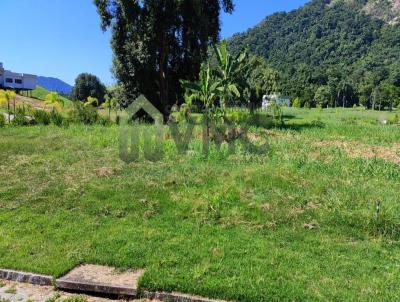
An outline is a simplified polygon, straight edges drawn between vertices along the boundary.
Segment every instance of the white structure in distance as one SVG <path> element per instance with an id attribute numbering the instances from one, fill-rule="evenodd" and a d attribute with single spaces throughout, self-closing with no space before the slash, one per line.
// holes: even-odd
<path id="1" fill-rule="evenodd" d="M 285 97 L 280 95 L 276 93 L 269 95 L 263 95 L 262 102 L 262 110 L 266 111 L 271 106 L 272 102 L 275 102 L 277 105 L 290 107 L 291 103 L 291 101 L 289 97 Z"/>
<path id="2" fill-rule="evenodd" d="M 2 63 L 0 63 L 0 88 L 13 89 L 17 91 L 21 91 L 34 90 L 37 84 L 37 76 L 35 75 L 23 73 L 18 73 L 7 70 L 5 70 Z"/>
<path id="3" fill-rule="evenodd" d="M 267 110 L 270 105 L 270 103 L 267 97 L 267 95 L 263 95 L 262 102 L 262 110 L 265 111 Z"/>

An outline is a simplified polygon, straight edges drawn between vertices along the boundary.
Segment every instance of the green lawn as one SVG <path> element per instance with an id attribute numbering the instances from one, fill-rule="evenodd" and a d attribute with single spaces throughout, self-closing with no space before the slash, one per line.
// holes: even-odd
<path id="1" fill-rule="evenodd" d="M 80 263 L 91 263 L 111 265 L 122 269 L 145 268 L 146 272 L 139 284 L 144 288 L 192 293 L 210 297 L 246 301 L 288 300 L 293 301 L 319 300 L 324 301 L 395 301 L 400 299 L 400 180 L 400 126 L 379 124 L 376 120 L 393 119 L 394 114 L 353 110 L 303 110 L 285 109 L 286 126 L 268 131 L 271 147 L 269 155 L 253 155 L 242 152 L 230 157 L 212 152 L 207 160 L 202 158 L 195 142 L 189 155 L 179 157 L 174 153 L 172 141 L 167 142 L 168 150 L 166 158 L 159 163 L 143 162 L 126 165 L 118 158 L 118 127 L 72 125 L 68 128 L 46 127 L 2 128 L 0 133 L 0 267 L 29 271 L 59 276 Z M 378 199 L 382 201 L 381 218 L 376 222 L 375 203 Z M 255 136 L 265 133 L 265 129 L 252 128 Z"/>

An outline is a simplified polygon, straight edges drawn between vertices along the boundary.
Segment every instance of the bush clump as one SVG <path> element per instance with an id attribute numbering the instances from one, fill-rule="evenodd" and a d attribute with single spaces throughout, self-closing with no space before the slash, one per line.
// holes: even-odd
<path id="1" fill-rule="evenodd" d="M 99 117 L 98 121 L 98 125 L 99 124 L 103 126 L 109 126 L 113 123 L 112 122 L 109 118 L 103 117 Z"/>
<path id="2" fill-rule="evenodd" d="M 399 124 L 400 124 L 400 118 L 399 114 L 396 113 L 390 120 L 390 122 L 389 120 L 390 124 L 396 124 L 394 125 Z"/>
<path id="3" fill-rule="evenodd" d="M 6 122 L 5 116 L 2 114 L 0 114 L 0 128 L 5 126 Z"/>
<path id="4" fill-rule="evenodd" d="M 17 108 L 16 113 L 15 111 L 14 117 L 12 121 L 12 124 L 16 126 L 25 126 L 29 124 L 29 123 L 26 116 L 26 112 L 24 108 Z"/>
<path id="5" fill-rule="evenodd" d="M 51 120 L 53 124 L 59 127 L 63 126 L 65 124 L 64 119 L 64 118 L 61 113 L 57 112 L 56 110 L 52 110 L 50 114 Z"/>
<path id="6" fill-rule="evenodd" d="M 227 119 L 232 122 L 240 124 L 243 123 L 247 122 L 250 117 L 249 113 L 244 111 L 234 110 L 236 111 L 234 111 L 227 113 Z"/>
<path id="7" fill-rule="evenodd" d="M 49 125 L 51 121 L 51 117 L 49 113 L 43 110 L 34 110 L 33 112 L 33 116 L 37 124 L 42 125 Z"/>
<path id="8" fill-rule="evenodd" d="M 74 108 L 70 113 L 70 121 L 76 123 L 82 123 L 87 125 L 91 125 L 96 123 L 99 119 L 99 116 L 97 111 L 95 107 L 89 106 L 85 106 L 81 103 L 79 102 L 75 102 L 74 104 Z"/>

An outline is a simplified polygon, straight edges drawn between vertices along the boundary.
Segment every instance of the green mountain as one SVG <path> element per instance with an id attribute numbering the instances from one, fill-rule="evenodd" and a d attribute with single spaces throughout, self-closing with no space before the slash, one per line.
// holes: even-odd
<path id="1" fill-rule="evenodd" d="M 288 13 L 277 13 L 268 17 L 255 27 L 230 39 L 229 48 L 236 53 L 246 46 L 253 53 L 266 59 L 271 66 L 281 73 L 281 92 L 292 97 L 299 97 L 302 103 L 315 101 L 315 95 L 319 90 L 330 91 L 323 105 L 341 105 L 350 106 L 359 102 L 369 107 L 378 105 L 387 106 L 400 100 L 400 0 L 313 0 L 301 8 Z"/>

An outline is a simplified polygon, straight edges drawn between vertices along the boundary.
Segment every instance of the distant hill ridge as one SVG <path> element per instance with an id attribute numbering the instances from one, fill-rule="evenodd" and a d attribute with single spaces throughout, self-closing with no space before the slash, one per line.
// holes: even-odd
<path id="1" fill-rule="evenodd" d="M 293 97 L 297 96 L 305 100 L 313 99 L 316 91 L 320 86 L 340 82 L 348 82 L 359 92 L 366 91 L 369 86 L 376 87 L 385 81 L 400 85 L 400 0 L 312 0 L 303 7 L 287 13 L 277 13 L 267 17 L 256 26 L 243 33 L 234 35 L 229 41 L 230 50 L 237 54 L 241 49 L 248 47 L 251 52 L 266 59 L 271 66 L 281 74 L 282 92 Z M 371 94 L 366 92 L 366 96 Z"/>
<path id="2" fill-rule="evenodd" d="M 70 95 L 72 91 L 73 87 L 72 86 L 57 78 L 51 77 L 38 76 L 38 80 L 37 84 L 42 87 L 49 91 L 52 91 L 60 93 L 66 95 Z"/>

